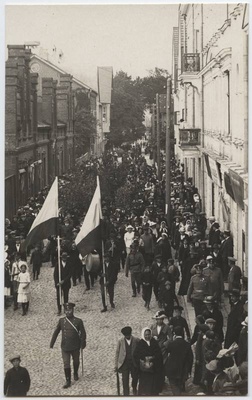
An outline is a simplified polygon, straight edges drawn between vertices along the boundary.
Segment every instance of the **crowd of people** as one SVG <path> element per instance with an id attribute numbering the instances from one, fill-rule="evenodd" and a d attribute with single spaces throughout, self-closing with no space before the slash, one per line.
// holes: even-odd
<path id="1" fill-rule="evenodd" d="M 111 309 L 115 308 L 114 295 L 119 272 L 123 271 L 131 279 L 132 297 L 142 296 L 144 307 L 149 311 L 151 302 L 156 302 L 160 310 L 155 316 L 156 324 L 143 329 L 141 340 L 132 335 L 132 327 L 122 328 L 123 338 L 119 341 L 116 353 L 115 371 L 122 374 L 124 396 L 129 394 L 129 378 L 131 374 L 133 395 L 157 395 L 162 392 L 167 376 L 174 396 L 186 392 L 186 382 L 193 370 L 193 383 L 200 386 L 203 394 L 245 394 L 247 387 L 247 334 L 248 330 L 247 297 L 241 295 L 241 289 L 247 289 L 241 271 L 234 258 L 232 237 L 230 231 L 221 232 L 219 223 L 213 216 L 207 217 L 203 211 L 200 196 L 191 178 L 185 179 L 183 165 L 173 158 L 171 162 L 171 221 L 167 221 L 165 214 L 165 179 L 164 160 L 161 156 L 162 180 L 158 180 L 155 165 L 149 165 L 146 160 L 143 143 L 134 143 L 118 157 L 117 151 L 107 151 L 103 157 L 86 162 L 79 171 L 87 178 L 108 174 L 112 189 L 110 195 L 102 199 L 103 218 L 101 227 L 105 251 L 99 269 L 86 268 L 87 258 L 82 258 L 76 248 L 75 239 L 84 220 L 86 210 L 72 209 L 70 204 L 60 211 L 61 262 L 59 267 L 57 255 L 57 242 L 55 237 L 50 237 L 43 242 L 24 250 L 22 245 L 36 216 L 46 197 L 48 188 L 40 192 L 36 198 L 29 199 L 28 204 L 18 210 L 12 221 L 5 220 L 5 307 L 9 307 L 8 298 L 12 294 L 14 311 L 18 309 L 18 303 L 22 304 L 23 316 L 28 312 L 31 281 L 29 271 L 32 266 L 33 281 L 38 279 L 43 262 L 49 261 L 54 269 L 54 281 L 56 290 L 58 315 L 61 314 L 60 290 L 65 304 L 69 303 L 70 288 L 84 280 L 87 291 L 99 280 L 103 307 L 101 312 L 108 312 L 107 293 Z M 183 309 L 181 296 L 186 296 L 187 302 L 192 303 L 195 314 L 195 325 L 191 333 L 186 319 L 182 315 Z M 226 332 L 224 332 L 222 308 L 224 297 L 228 295 L 230 303 Z M 123 189 L 128 200 L 119 207 L 115 197 L 122 177 Z M 62 193 L 69 186 L 63 178 L 61 182 Z M 117 187 L 112 180 L 116 176 Z M 61 269 L 61 282 L 59 278 L 59 268 Z"/>

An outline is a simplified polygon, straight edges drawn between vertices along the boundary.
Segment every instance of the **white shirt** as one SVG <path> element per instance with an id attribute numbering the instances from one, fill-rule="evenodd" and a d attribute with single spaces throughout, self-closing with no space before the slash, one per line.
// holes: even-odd
<path id="1" fill-rule="evenodd" d="M 125 338 L 125 339 L 127 342 L 130 347 L 131 341 L 131 339 L 129 339 L 129 340 Z"/>
<path id="2" fill-rule="evenodd" d="M 132 243 L 134 239 L 134 233 L 133 231 L 131 232 L 126 232 L 124 236 L 124 239 L 125 245 L 128 249 Z"/>
<path id="3" fill-rule="evenodd" d="M 157 325 L 157 329 L 158 335 L 159 335 L 162 328 L 162 326 Z"/>

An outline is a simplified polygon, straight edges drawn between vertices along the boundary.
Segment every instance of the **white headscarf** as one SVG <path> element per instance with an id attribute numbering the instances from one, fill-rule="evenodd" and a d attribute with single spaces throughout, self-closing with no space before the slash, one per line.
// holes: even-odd
<path id="1" fill-rule="evenodd" d="M 141 333 L 141 337 L 148 345 L 149 347 L 150 345 L 150 341 L 147 341 L 144 336 L 145 331 L 148 330 L 151 332 L 151 329 L 148 327 L 144 327 L 146 328 L 143 328 Z"/>

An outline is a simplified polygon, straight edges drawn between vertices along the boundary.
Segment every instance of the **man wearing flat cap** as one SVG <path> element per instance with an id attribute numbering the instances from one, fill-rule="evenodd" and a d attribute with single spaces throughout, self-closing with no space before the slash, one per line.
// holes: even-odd
<path id="1" fill-rule="evenodd" d="M 21 359 L 19 355 L 15 355 L 9 359 L 13 366 L 12 368 L 7 371 L 4 381 L 4 395 L 8 397 L 25 397 L 30 387 L 30 378 L 29 373 L 26 368 L 20 366 Z"/>
<path id="2" fill-rule="evenodd" d="M 126 326 L 120 330 L 123 335 L 123 338 L 119 339 L 117 346 L 115 360 L 115 372 L 118 372 L 122 374 L 123 392 L 123 396 L 129 396 L 130 392 L 129 385 L 129 378 L 131 374 L 132 383 L 133 395 L 137 395 L 138 372 L 137 367 L 134 362 L 133 354 L 140 339 L 132 335 L 132 329 L 130 326 Z"/>
<path id="3" fill-rule="evenodd" d="M 66 382 L 63 388 L 67 388 L 71 386 L 71 369 L 70 358 L 72 357 L 73 361 L 74 375 L 74 380 L 79 380 L 78 373 L 80 358 L 80 349 L 84 349 L 86 346 L 86 333 L 83 322 L 81 319 L 74 316 L 74 311 L 75 303 L 65 303 L 64 308 L 66 316 L 62 318 L 60 318 L 57 326 L 53 334 L 50 344 L 50 348 L 52 349 L 54 345 L 60 331 L 62 331 L 62 339 L 61 343 L 62 355 L 66 380 Z"/>

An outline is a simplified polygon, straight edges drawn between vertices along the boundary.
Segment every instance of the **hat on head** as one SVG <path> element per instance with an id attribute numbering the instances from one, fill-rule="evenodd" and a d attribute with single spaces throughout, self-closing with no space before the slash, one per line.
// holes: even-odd
<path id="1" fill-rule="evenodd" d="M 65 310 L 72 310 L 75 306 L 75 304 L 73 303 L 64 303 L 63 305 Z"/>
<path id="2" fill-rule="evenodd" d="M 243 322 L 241 324 L 244 326 L 248 326 L 248 315 Z"/>
<path id="3" fill-rule="evenodd" d="M 215 301 L 213 296 L 206 296 L 204 300 L 203 299 L 203 303 L 208 304 L 213 304 Z"/>
<path id="4" fill-rule="evenodd" d="M 164 311 L 162 309 L 161 311 L 157 311 L 154 317 L 152 318 L 155 319 L 162 319 L 167 318 Z"/>
<path id="5" fill-rule="evenodd" d="M 162 259 L 162 255 L 160 254 L 156 254 L 155 257 L 155 259 Z"/>
<path id="6" fill-rule="evenodd" d="M 214 216 L 210 216 L 209 219 L 209 221 L 215 221 L 215 217 Z"/>
<path id="7" fill-rule="evenodd" d="M 215 337 L 215 333 L 213 331 L 209 330 L 208 330 L 205 335 L 206 335 L 206 338 L 210 339 L 214 339 Z"/>
<path id="8" fill-rule="evenodd" d="M 126 230 L 130 229 L 134 229 L 132 225 L 128 225 L 126 228 Z"/>
<path id="9" fill-rule="evenodd" d="M 240 295 L 240 290 L 238 289 L 234 289 L 236 288 L 232 289 L 229 293 L 231 295 L 233 295 L 239 297 Z"/>
<path id="10" fill-rule="evenodd" d="M 11 362 L 12 362 L 16 359 L 17 359 L 21 361 L 20 355 L 17 355 L 17 354 L 13 356 L 8 360 Z"/>
<path id="11" fill-rule="evenodd" d="M 203 267 L 203 264 L 195 264 L 193 267 L 196 269 L 201 269 L 202 271 Z"/>
<path id="12" fill-rule="evenodd" d="M 217 321 L 212 318 L 208 318 L 205 322 L 206 324 L 211 323 L 217 323 L 215 322 Z"/>
<path id="13" fill-rule="evenodd" d="M 230 230 L 224 230 L 224 234 L 227 234 L 229 237 L 230 234 Z"/>
<path id="14" fill-rule="evenodd" d="M 236 258 L 232 257 L 229 256 L 228 258 L 229 262 L 236 264 L 234 263 L 238 260 Z"/>
<path id="15" fill-rule="evenodd" d="M 182 306 L 178 305 L 176 305 L 175 307 L 174 305 L 174 310 L 178 310 L 182 312 L 184 309 Z"/>
<path id="16" fill-rule="evenodd" d="M 207 262 L 209 260 L 213 260 L 213 257 L 210 255 L 209 254 L 206 258 Z"/>
<path id="17" fill-rule="evenodd" d="M 218 222 L 214 222 L 212 226 L 218 229 L 220 228 L 220 226 Z"/>
<path id="18" fill-rule="evenodd" d="M 199 261 L 199 264 L 203 266 L 204 267 L 207 265 L 206 260 L 203 259 Z"/>
<path id="19" fill-rule="evenodd" d="M 121 333 L 125 336 L 131 335 L 132 331 L 132 328 L 129 326 L 127 326 L 121 329 Z"/>
<path id="20" fill-rule="evenodd" d="M 66 252 L 62 252 L 62 256 L 61 254 L 62 258 L 64 255 L 64 257 L 68 257 L 68 253 Z"/>

